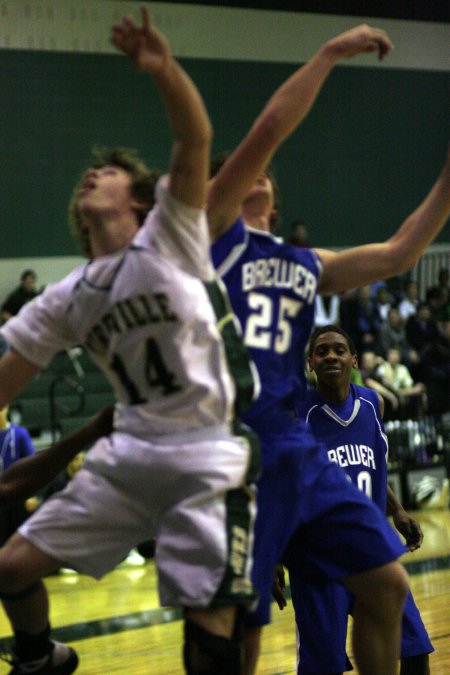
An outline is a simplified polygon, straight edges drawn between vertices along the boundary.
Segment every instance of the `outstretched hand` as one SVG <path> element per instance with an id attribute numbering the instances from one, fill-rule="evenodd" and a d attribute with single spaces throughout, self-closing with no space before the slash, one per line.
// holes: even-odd
<path id="1" fill-rule="evenodd" d="M 412 518 L 403 510 L 398 510 L 393 516 L 393 522 L 398 532 L 405 538 L 406 544 L 411 552 L 417 550 L 421 545 L 423 541 L 423 533 L 420 524 Z"/>
<path id="2" fill-rule="evenodd" d="M 347 31 L 331 40 L 327 45 L 335 50 L 340 58 L 350 58 L 358 54 L 377 51 L 379 60 L 383 60 L 393 48 L 393 44 L 385 31 L 380 29 L 374 28 L 366 24 L 363 24 Z"/>
<path id="3" fill-rule="evenodd" d="M 113 25 L 112 29 L 111 40 L 112 44 L 119 50 L 126 54 L 138 69 L 147 71 L 154 75 L 158 74 L 163 68 L 171 56 L 171 51 L 168 43 L 164 37 L 151 23 L 147 9 L 144 6 L 141 10 L 142 18 L 142 26 L 139 26 L 131 16 L 127 15 L 118 23 Z"/>

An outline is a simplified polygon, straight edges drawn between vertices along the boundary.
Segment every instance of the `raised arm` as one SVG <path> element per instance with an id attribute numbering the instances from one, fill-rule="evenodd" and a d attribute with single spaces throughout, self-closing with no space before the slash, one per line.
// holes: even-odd
<path id="1" fill-rule="evenodd" d="M 52 480 L 59 472 L 63 470 L 78 453 L 85 449 L 100 437 L 108 434 L 112 431 L 113 407 L 109 406 L 103 410 L 79 430 L 73 432 L 50 447 L 34 455 L 15 462 L 0 477 L 0 507 L 4 507 L 23 500 L 32 495 Z"/>
<path id="2" fill-rule="evenodd" d="M 325 293 L 342 291 L 354 287 L 366 285 L 378 280 L 398 275 L 412 268 L 429 245 L 444 226 L 450 215 L 450 147 L 445 164 L 433 186 L 422 202 L 404 222 L 394 235 L 383 243 L 375 243 L 356 247 L 340 252 L 335 252 L 317 249 L 324 265 L 324 272 L 321 279 L 319 291 Z"/>
<path id="3" fill-rule="evenodd" d="M 239 213 L 241 203 L 247 195 L 257 178 L 264 172 L 274 153 L 280 145 L 304 119 L 312 106 L 333 67 L 340 59 L 349 58 L 361 53 L 377 51 L 380 59 L 384 58 L 393 46 L 384 31 L 365 25 L 361 25 L 342 34 L 327 42 L 311 60 L 293 74 L 271 97 L 247 135 L 232 155 L 227 160 L 215 179 L 211 183 L 208 199 L 208 218 L 213 241 L 232 225 Z"/>
<path id="4" fill-rule="evenodd" d="M 127 55 L 135 66 L 151 75 L 163 98 L 174 138 L 170 170 L 170 190 L 172 195 L 187 205 L 201 207 L 205 205 L 207 180 L 209 169 L 209 155 L 212 132 L 208 116 L 200 94 L 190 78 L 172 55 L 168 42 L 151 23 L 146 9 L 142 7 L 142 26 L 138 26 L 130 16 L 124 17 L 120 23 L 114 25 L 111 40 L 118 49 Z"/>

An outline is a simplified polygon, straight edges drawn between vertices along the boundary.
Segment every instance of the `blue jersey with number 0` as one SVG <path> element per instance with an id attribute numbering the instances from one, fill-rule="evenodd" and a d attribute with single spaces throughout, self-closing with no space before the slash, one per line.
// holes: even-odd
<path id="1" fill-rule="evenodd" d="M 378 505 L 385 514 L 386 508 L 388 443 L 381 418 L 379 398 L 375 391 L 358 385 L 350 384 L 349 398 L 342 404 L 332 404 L 321 399 L 315 389 L 308 390 L 305 400 L 298 408 L 299 417 L 306 420 L 315 436 L 325 447 L 329 460 L 341 466 L 354 484 Z"/>
<path id="2" fill-rule="evenodd" d="M 387 473 L 387 457 L 388 445 L 382 421 L 378 394 L 373 390 L 352 384 L 346 401 L 337 405 L 327 402 L 319 396 L 316 390 L 308 390 L 304 400 L 297 410 L 299 416 L 306 420 L 312 432 L 323 445 L 330 461 L 340 466 L 355 485 L 378 505 L 382 512 L 386 513 Z M 350 669 L 345 649 L 347 630 L 347 618 L 352 609 L 352 599 L 345 587 L 338 583 L 330 583 L 317 587 L 305 581 L 303 570 L 294 564 L 289 565 L 290 584 L 299 638 L 297 675 L 319 672 L 342 672 Z M 432 652 L 433 648 L 411 593 L 409 593 L 405 604 L 402 622 L 401 657 L 407 658 Z"/>

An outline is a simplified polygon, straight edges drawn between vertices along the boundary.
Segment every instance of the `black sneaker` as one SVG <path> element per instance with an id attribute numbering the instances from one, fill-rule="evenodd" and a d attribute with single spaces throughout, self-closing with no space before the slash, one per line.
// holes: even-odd
<path id="1" fill-rule="evenodd" d="M 76 669 L 78 665 L 78 657 L 76 652 L 70 647 L 62 643 L 52 641 L 52 649 L 49 655 L 37 660 L 25 662 L 20 662 L 15 656 L 11 662 L 13 667 L 8 675 L 71 675 Z"/>

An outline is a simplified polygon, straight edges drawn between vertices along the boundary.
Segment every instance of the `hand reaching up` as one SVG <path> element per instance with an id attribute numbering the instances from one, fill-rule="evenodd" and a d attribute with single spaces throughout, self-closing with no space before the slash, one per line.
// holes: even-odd
<path id="1" fill-rule="evenodd" d="M 131 16 L 127 15 L 118 23 L 112 27 L 111 41 L 117 49 L 127 55 L 134 64 L 140 70 L 145 70 L 156 76 L 162 70 L 171 57 L 171 50 L 168 43 L 164 37 L 151 23 L 147 9 L 143 7 L 141 10 L 142 18 L 142 26 L 139 26 Z"/>
<path id="2" fill-rule="evenodd" d="M 358 54 L 377 51 L 379 60 L 383 60 L 393 48 L 393 44 L 385 31 L 380 29 L 374 28 L 366 24 L 363 24 L 347 31 L 335 37 L 327 43 L 327 47 L 331 49 L 341 58 L 350 58 Z"/>

